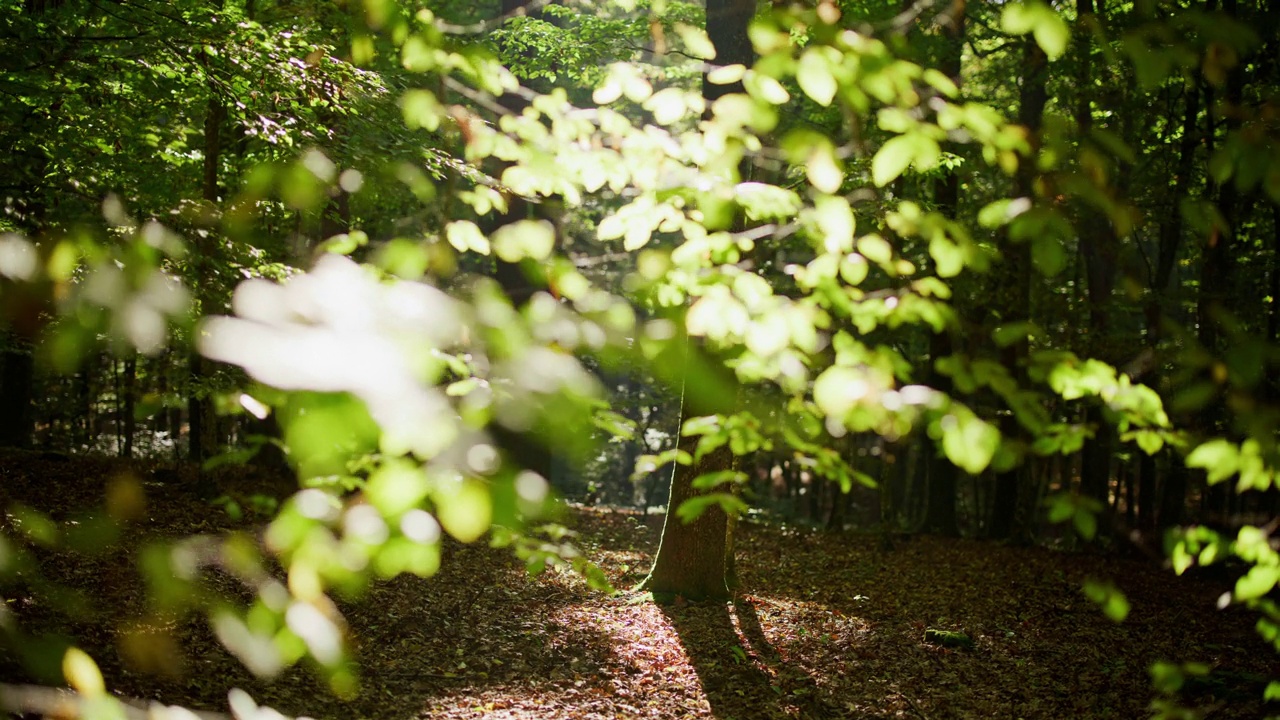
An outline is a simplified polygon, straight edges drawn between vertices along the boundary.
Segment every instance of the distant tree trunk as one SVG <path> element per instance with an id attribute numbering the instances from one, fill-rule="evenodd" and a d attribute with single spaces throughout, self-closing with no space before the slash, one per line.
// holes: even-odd
<path id="1" fill-rule="evenodd" d="M 1082 207 L 1079 223 L 1079 249 L 1084 261 L 1087 290 L 1088 323 L 1085 347 L 1088 357 L 1109 360 L 1107 341 L 1110 331 L 1109 306 L 1116 275 L 1116 256 L 1121 242 L 1109 220 L 1098 208 Z M 1095 430 L 1093 437 L 1086 439 L 1081 451 L 1081 488 L 1084 495 L 1098 501 L 1103 508 L 1109 508 L 1110 462 L 1112 452 L 1111 433 L 1099 404 L 1091 404 L 1086 408 L 1085 425 Z M 1076 85 L 1079 95 L 1076 111 L 1076 120 L 1081 150 L 1091 146 L 1090 134 L 1093 128 L 1092 101 L 1093 52 L 1089 24 L 1097 19 L 1093 0 L 1077 0 L 1077 13 L 1082 31 L 1077 36 L 1081 54 Z M 1100 515 L 1098 538 L 1109 536 L 1110 513 L 1108 509 Z"/>
<path id="2" fill-rule="evenodd" d="M 1146 350 L 1151 356 L 1150 369 L 1137 378 L 1150 386 L 1158 387 L 1163 374 L 1158 349 L 1163 336 L 1165 319 L 1163 305 L 1173 274 L 1183 235 L 1183 219 L 1179 204 L 1187 195 L 1196 149 L 1198 144 L 1199 86 L 1191 83 L 1186 90 L 1185 108 L 1177 161 L 1173 169 L 1174 183 L 1169 204 L 1163 213 L 1158 232 L 1158 251 L 1150 293 L 1144 312 L 1146 328 Z M 1177 519 L 1166 522 L 1168 502 L 1180 507 L 1185 501 L 1185 479 L 1171 477 L 1159 484 L 1157 457 L 1144 454 L 1141 459 L 1138 494 L 1138 524 L 1144 531 L 1156 528 L 1157 509 L 1161 509 L 1159 525 L 1166 528 L 1181 522 L 1181 512 L 1177 513 Z M 1180 461 L 1175 457 L 1170 465 L 1178 465 Z M 1157 487 L 1162 484 L 1164 490 L 1157 495 Z M 1179 497 L 1169 498 L 1170 493 L 1177 493 Z"/>
<path id="3" fill-rule="evenodd" d="M 1037 146 L 1046 101 L 1047 57 L 1034 40 L 1028 38 L 1023 41 L 1022 82 L 1020 92 L 1019 123 L 1026 128 L 1032 140 L 1033 147 Z M 1022 542 L 1027 540 L 1028 528 L 1020 510 L 1019 493 L 1025 491 L 1025 464 L 1019 464 L 1013 468 L 996 474 L 990 531 L 991 537 Z M 1029 245 L 1024 243 L 1006 244 L 1002 308 L 1008 309 L 1007 323 L 1029 320 L 1031 309 L 1031 262 Z M 1029 352 L 1029 345 L 1025 337 L 1007 346 L 1002 353 L 1002 361 L 1010 373 L 1021 381 L 1025 379 L 1025 367 Z M 1025 158 L 1019 165 L 1015 178 L 1015 192 L 1019 197 L 1033 198 L 1036 171 L 1031 160 Z M 1001 431 L 1006 438 L 1022 438 L 1025 434 L 1010 414 L 1002 418 Z"/>
<path id="4" fill-rule="evenodd" d="M 194 341 L 189 356 L 188 400 L 187 404 L 189 429 L 188 459 L 197 466 L 217 453 L 217 419 L 207 386 L 212 372 L 211 364 L 196 351 Z M 227 110 L 211 86 L 204 124 L 204 149 L 202 195 L 210 210 L 216 209 L 219 197 L 218 172 L 222 150 L 221 133 Z M 196 284 L 200 312 L 207 314 L 214 309 L 214 289 L 209 281 L 217 247 L 208 240 L 197 236 L 192 261 L 196 277 L 200 279 Z"/>
<path id="5" fill-rule="evenodd" d="M 121 385 L 122 401 L 120 405 L 120 432 L 122 439 L 120 455 L 128 459 L 133 457 L 136 428 L 135 410 L 136 406 L 137 352 L 130 352 L 124 362 L 123 377 Z"/>
<path id="6" fill-rule="evenodd" d="M 1222 348 L 1224 316 L 1230 309 L 1229 296 L 1233 279 L 1232 268 L 1235 258 L 1233 242 L 1236 233 L 1240 232 L 1241 200 L 1235 177 L 1215 185 L 1217 204 L 1225 228 L 1214 227 L 1206 238 L 1201 267 L 1199 304 L 1197 309 L 1198 339 L 1204 351 L 1216 361 Z M 1241 128 L 1239 110 L 1243 93 L 1243 64 L 1237 64 L 1227 72 L 1223 101 L 1220 105 L 1225 137 Z M 1209 405 L 1196 415 L 1195 429 L 1204 437 L 1217 434 L 1225 409 L 1221 395 L 1217 395 Z M 1230 499 L 1229 484 L 1224 482 L 1207 488 L 1201 505 L 1209 504 L 1213 509 L 1225 511 Z M 1216 114 L 1210 101 L 1209 121 L 1210 155 L 1218 138 L 1214 127 Z M 1222 9 L 1227 17 L 1238 18 L 1238 0 L 1222 0 Z M 1208 382 L 1222 383 L 1209 371 L 1205 378 Z M 1198 482 L 1206 482 L 1204 472 L 1196 472 Z"/>
<path id="7" fill-rule="evenodd" d="M 27 448 L 31 446 L 34 429 L 32 406 L 32 390 L 35 378 L 32 352 L 29 344 L 13 333 L 7 333 L 3 341 L 3 352 L 0 358 L 0 441 L 1 447 Z"/>

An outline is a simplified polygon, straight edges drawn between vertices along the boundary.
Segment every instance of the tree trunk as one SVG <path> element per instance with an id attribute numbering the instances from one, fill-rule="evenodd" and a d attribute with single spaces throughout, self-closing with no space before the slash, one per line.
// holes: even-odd
<path id="1" fill-rule="evenodd" d="M 34 428 L 32 410 L 32 390 L 34 382 L 34 362 L 30 345 L 11 332 L 3 340 L 4 349 L 0 361 L 0 437 L 0 447 L 27 448 L 31 446 Z"/>
<path id="2" fill-rule="evenodd" d="M 731 468 L 734 456 L 726 445 L 689 466 L 677 465 L 672 475 L 671 490 L 659 550 L 650 574 L 641 587 L 656 593 L 672 593 L 693 599 L 724 600 L 732 596 L 730 580 L 736 585 L 729 535 L 730 525 L 724 513 L 718 506 L 709 508 L 691 524 L 683 524 L 675 514 L 680 505 L 697 494 L 691 482 L 702 473 Z M 707 33 L 717 52 L 716 63 L 722 65 L 739 63 L 749 66 L 754 58 L 746 30 L 755 10 L 754 0 L 709 0 L 706 7 Z M 682 428 L 692 409 L 687 397 L 691 349 L 686 341 L 681 418 Z M 740 91 L 741 87 L 716 85 L 708 82 L 704 74 L 702 88 L 709 109 L 715 99 L 731 92 Z M 698 439 L 681 436 L 679 444 L 691 453 Z"/>
<path id="3" fill-rule="evenodd" d="M 122 399 L 120 404 L 119 432 L 122 438 L 120 453 L 121 457 L 133 458 L 134 440 L 136 432 L 136 419 L 135 415 L 136 401 L 137 362 L 138 353 L 130 352 L 124 363 L 124 374 L 121 384 Z"/>
<path id="4" fill-rule="evenodd" d="M 1108 308 L 1116 277 L 1116 256 L 1121 242 L 1110 222 L 1099 208 L 1082 207 L 1079 223 L 1079 246 L 1084 262 L 1087 289 L 1088 323 L 1085 347 L 1087 356 L 1110 361 L 1107 342 L 1110 329 Z M 1081 451 L 1081 488 L 1084 495 L 1098 501 L 1103 508 L 1109 508 L 1111 433 L 1100 406 L 1093 404 L 1086 409 L 1085 425 L 1094 429 L 1094 437 L 1086 439 Z M 1082 31 L 1077 35 L 1081 55 L 1076 86 L 1079 94 L 1076 111 L 1076 120 L 1080 149 L 1089 148 L 1093 123 L 1091 90 L 1093 70 L 1092 35 L 1088 25 L 1097 18 L 1093 0 L 1077 0 L 1077 13 Z M 1098 537 L 1109 536 L 1110 510 L 1101 512 Z"/>
<path id="5" fill-rule="evenodd" d="M 187 391 L 188 429 L 188 459 L 197 466 L 217 453 L 217 428 L 216 417 L 207 386 L 211 372 L 210 363 L 195 350 L 195 342 L 189 356 L 189 374 Z M 222 151 L 221 132 L 227 109 L 211 86 L 204 124 L 204 148 L 202 196 L 211 212 L 216 208 L 219 197 L 218 172 Z M 207 315 L 214 310 L 214 294 L 210 278 L 216 246 L 208 239 L 214 237 L 211 232 L 207 239 L 197 235 L 192 259 L 194 274 L 200 280 L 195 283 L 199 312 Z"/>
<path id="6" fill-rule="evenodd" d="M 653 567 L 640 588 L 661 595 L 677 595 L 692 600 L 726 600 L 732 596 L 729 573 L 733 570 L 728 541 L 729 524 L 726 515 L 718 505 L 710 507 L 691 523 L 685 524 L 678 517 L 676 511 L 683 503 L 699 494 L 692 482 L 698 475 L 730 468 L 734 457 L 728 447 L 724 445 L 690 465 L 677 464 L 672 475 L 670 497 L 659 548 Z M 699 440 L 697 436 L 680 438 L 680 448 L 692 454 Z"/>
<path id="7" fill-rule="evenodd" d="M 1022 463 L 996 474 L 990 531 L 991 537 L 1022 542 L 1028 540 L 1026 518 L 1021 517 L 1019 495 L 1024 489 L 1026 474 Z M 1020 95 L 1019 122 L 1029 133 L 1033 148 L 1037 147 L 1046 101 L 1047 57 L 1034 40 L 1028 38 L 1023 41 L 1023 74 Z M 1031 262 L 1029 245 L 1024 243 L 1006 245 L 1002 307 L 1011 310 L 1006 322 L 1021 322 L 1029 319 L 1031 310 Z M 1002 353 L 1002 361 L 1014 378 L 1024 381 L 1029 345 L 1025 337 L 1007 346 Z M 1024 159 L 1019 165 L 1015 178 L 1015 194 L 1029 199 L 1033 197 L 1036 171 L 1031 159 Z M 1025 439 L 1025 434 L 1011 414 L 1002 418 L 1001 431 L 1005 438 Z"/>
<path id="8" fill-rule="evenodd" d="M 1146 330 L 1146 349 L 1152 356 L 1151 369 L 1137 378 L 1151 386 L 1158 388 L 1162 374 L 1158 348 L 1163 336 L 1165 319 L 1163 311 L 1164 299 L 1171 281 L 1183 235 L 1183 218 L 1178 205 L 1187 194 L 1197 144 L 1199 107 L 1199 86 L 1192 83 L 1187 89 L 1177 165 L 1173 169 L 1174 183 L 1172 197 L 1159 226 L 1157 259 L 1154 275 L 1151 280 L 1151 292 L 1144 311 Z M 1181 507 L 1185 501 L 1185 479 L 1168 477 L 1164 483 L 1158 483 L 1156 457 L 1144 454 L 1141 461 L 1138 495 L 1138 526 L 1145 531 L 1157 527 L 1157 509 L 1159 509 L 1159 526 L 1168 528 L 1181 522 L 1181 511 L 1176 513 L 1177 520 L 1168 520 L 1174 515 L 1168 511 L 1171 506 Z M 1170 474 L 1178 470 L 1176 461 L 1170 464 Z M 1163 485 L 1162 492 L 1157 492 L 1157 485 Z M 1178 493 L 1178 498 L 1170 497 L 1170 493 Z"/>

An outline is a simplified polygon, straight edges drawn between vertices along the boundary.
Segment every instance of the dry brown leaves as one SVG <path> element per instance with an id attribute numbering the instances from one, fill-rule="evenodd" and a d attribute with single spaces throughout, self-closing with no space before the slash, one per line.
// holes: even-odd
<path id="1" fill-rule="evenodd" d="M 232 525 L 209 505 L 170 486 L 147 486 L 147 513 L 120 542 L 124 551 L 85 559 L 60 556 L 45 569 L 51 579 L 80 591 L 86 607 L 77 619 L 10 594 L 4 599 L 27 628 L 67 633 L 99 660 L 113 691 L 206 709 L 225 709 L 226 689 L 242 686 L 258 701 L 287 713 L 334 719 L 483 718 L 916 718 L 1136 718 L 1145 716 L 1152 694 L 1147 668 L 1157 659 L 1206 661 L 1216 668 L 1215 680 L 1195 685 L 1182 700 L 1191 705 L 1215 708 L 1214 717 L 1260 718 L 1262 685 L 1276 658 L 1255 635 L 1247 611 L 1213 609 L 1222 587 L 1182 578 L 1148 563 L 1016 548 L 978 541 L 918 537 L 883 552 L 877 537 L 819 533 L 745 524 L 738 540 L 742 595 L 734 604 L 657 606 L 627 592 L 611 598 L 588 590 L 579 577 L 557 571 L 530 579 L 507 552 L 474 545 L 449 546 L 442 574 L 430 579 L 404 578 L 378 584 L 362 602 L 344 605 L 361 668 L 362 688 L 354 699 L 335 699 L 304 669 L 293 669 L 269 684 L 254 679 L 218 646 L 200 620 L 145 627 L 141 587 L 126 555 L 150 536 L 223 530 Z M 100 502 L 108 480 L 126 469 L 115 463 L 50 460 L 24 456 L 0 461 L 1 501 L 20 500 L 65 519 Z M 583 546 L 620 588 L 640 581 L 655 550 L 661 517 L 578 508 L 569 515 Z M 1130 596 L 1134 612 L 1120 625 L 1107 620 L 1080 592 L 1085 577 L 1112 578 Z M 942 648 L 923 642 L 927 627 L 963 631 L 976 641 L 972 650 Z M 2 657 L 0 676 L 24 680 L 13 657 Z M 144 662 L 153 643 L 161 659 L 179 653 L 183 662 Z M 227 477 L 223 483 L 249 488 L 260 479 Z"/>

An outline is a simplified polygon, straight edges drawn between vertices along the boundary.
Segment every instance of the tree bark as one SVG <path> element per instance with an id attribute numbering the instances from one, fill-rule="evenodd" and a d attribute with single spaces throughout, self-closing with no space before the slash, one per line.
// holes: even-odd
<path id="1" fill-rule="evenodd" d="M 732 595 L 730 577 L 733 570 L 728 540 L 730 527 L 727 516 L 719 506 L 709 507 L 691 523 L 684 524 L 675 513 L 681 504 L 699 494 L 692 481 L 701 474 L 727 469 L 732 466 L 733 456 L 728 446 L 724 445 L 689 465 L 676 464 L 672 475 L 670 496 L 659 548 L 650 573 L 640 588 L 661 595 L 676 595 L 692 600 L 728 600 Z M 680 438 L 679 447 L 692 455 L 700 438 L 696 436 Z"/>
<path id="2" fill-rule="evenodd" d="M 30 448 L 34 429 L 32 409 L 32 389 L 34 382 L 34 363 L 31 349 L 28 343 L 11 332 L 3 340 L 4 348 L 0 361 L 0 447 Z"/>
<path id="3" fill-rule="evenodd" d="M 1146 349 L 1155 357 L 1150 370 L 1138 379 L 1153 387 L 1159 387 L 1162 374 L 1158 348 L 1163 336 L 1165 318 L 1163 308 L 1183 236 L 1183 218 L 1178 203 L 1187 196 L 1197 142 L 1200 91 L 1198 85 L 1188 85 L 1177 163 L 1173 172 L 1174 184 L 1170 202 L 1159 226 L 1157 259 L 1149 296 L 1144 310 L 1146 329 Z M 1138 499 L 1138 524 L 1144 531 L 1157 527 L 1157 509 L 1161 509 L 1159 525 L 1165 529 L 1181 522 L 1181 511 L 1175 515 L 1168 510 L 1172 505 L 1181 506 L 1185 501 L 1185 479 L 1170 477 L 1163 483 L 1163 492 L 1157 495 L 1157 458 L 1143 454 L 1140 464 Z M 1177 493 L 1178 497 L 1170 497 L 1170 493 Z"/>
<path id="4" fill-rule="evenodd" d="M 188 459 L 197 466 L 217 453 L 217 420 L 207 387 L 212 365 L 196 351 L 192 342 L 193 348 L 189 355 L 189 372 L 187 392 L 188 425 Z M 211 86 L 204 124 L 204 146 L 202 196 L 211 212 L 216 208 L 219 197 L 218 172 L 222 150 L 221 133 L 227 110 Z M 198 280 L 195 284 L 199 311 L 207 316 L 213 309 L 214 296 L 209 278 L 212 273 L 215 245 L 197 234 L 192 259 L 194 273 Z"/>
<path id="5" fill-rule="evenodd" d="M 1028 130 L 1033 148 L 1037 147 L 1046 101 L 1047 57 L 1034 40 L 1029 37 L 1023 41 L 1023 73 L 1020 92 L 1019 123 Z M 1024 464 L 1020 463 L 1008 470 L 996 474 L 990 531 L 991 537 L 1021 542 L 1027 541 L 1027 523 L 1020 510 L 1019 493 L 1024 491 L 1025 479 Z M 1031 311 L 1031 262 L 1029 245 L 1025 243 L 1005 244 L 1005 265 L 1002 307 L 1009 308 L 1008 322 L 1021 322 L 1029 319 Z M 1020 383 L 1024 382 L 1029 345 L 1025 337 L 1005 348 L 1001 354 L 1004 365 Z M 1015 195 L 1032 199 L 1036 172 L 1030 159 L 1024 159 L 1019 165 L 1015 178 Z M 1001 431 L 1005 438 L 1025 440 L 1025 434 L 1011 414 L 1002 418 Z"/>
<path id="6" fill-rule="evenodd" d="M 122 399 L 120 406 L 119 431 L 122 438 L 120 456 L 127 458 L 133 458 L 134 440 L 136 433 L 136 423 L 135 410 L 136 406 L 137 362 L 138 353 L 130 352 L 124 363 L 121 387 Z"/>
<path id="7" fill-rule="evenodd" d="M 672 593 L 692 599 L 724 600 L 731 597 L 736 575 L 729 535 L 732 525 L 719 506 L 709 508 L 691 524 L 683 524 L 675 514 L 682 503 L 696 495 L 692 480 L 703 473 L 732 468 L 733 456 L 726 444 L 689 466 L 677 464 L 672 475 L 671 490 L 659 550 L 652 569 L 641 588 L 657 593 Z M 754 56 L 746 30 L 755 10 L 754 0 L 709 0 L 706 7 L 707 33 L 717 52 L 716 63 L 722 65 L 736 64 L 751 65 Z M 682 387 L 681 426 L 692 414 L 692 407 L 687 397 L 691 351 L 686 340 Z M 715 99 L 741 88 L 711 84 L 704 75 L 701 89 L 709 107 Z M 679 441 L 681 447 L 691 453 L 699 438 L 682 436 Z"/>

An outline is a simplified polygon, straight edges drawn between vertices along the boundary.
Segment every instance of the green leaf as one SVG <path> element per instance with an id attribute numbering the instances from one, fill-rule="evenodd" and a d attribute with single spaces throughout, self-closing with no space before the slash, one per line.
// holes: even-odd
<path id="1" fill-rule="evenodd" d="M 1000 435 L 996 428 L 976 417 L 971 411 L 965 409 L 946 416 L 938 423 L 942 430 L 943 452 L 951 462 L 972 475 L 980 474 L 990 463 L 1000 443 Z"/>
<path id="2" fill-rule="evenodd" d="M 690 106 L 686 100 L 687 91 L 676 87 L 669 87 L 655 93 L 643 103 L 643 107 L 653 114 L 655 122 L 661 125 L 671 125 L 685 118 Z"/>
<path id="3" fill-rule="evenodd" d="M 713 493 L 694 497 L 684 501 L 676 510 L 678 518 L 685 524 L 692 523 L 711 507 L 718 506 L 727 514 L 736 515 L 746 512 L 749 508 L 741 499 L 731 493 Z"/>
<path id="4" fill-rule="evenodd" d="M 747 478 L 743 472 L 730 469 L 710 472 L 701 474 L 694 479 L 692 483 L 694 488 L 698 490 L 709 490 L 724 484 L 732 484 L 745 482 Z"/>
<path id="5" fill-rule="evenodd" d="M 412 89 L 405 92 L 401 100 L 401 106 L 405 125 L 410 129 L 422 128 L 430 132 L 436 131 L 439 127 L 444 110 L 432 92 L 426 90 Z"/>
<path id="6" fill-rule="evenodd" d="M 1161 661 L 1157 661 L 1151 666 L 1150 671 L 1153 683 L 1159 692 L 1170 695 L 1179 692 L 1184 682 L 1184 676 L 1180 667 L 1172 663 Z"/>
<path id="7" fill-rule="evenodd" d="M 741 64 L 735 64 L 717 67 L 707 74 L 706 78 L 709 83 L 717 85 L 727 85 L 739 82 L 742 80 L 746 72 L 745 66 Z"/>
<path id="8" fill-rule="evenodd" d="M 893 249 L 890 243 L 879 235 L 874 233 L 865 235 L 858 239 L 857 247 L 859 252 L 867 259 L 882 266 L 890 264 L 893 257 Z"/>
<path id="9" fill-rule="evenodd" d="M 1269 682 L 1264 692 L 1264 700 L 1268 702 L 1275 702 L 1280 701 L 1280 681 L 1274 680 Z"/>
<path id="10" fill-rule="evenodd" d="M 752 97 L 758 98 L 773 105 L 786 105 L 790 100 L 790 95 L 784 87 L 777 79 L 760 72 L 748 70 L 743 79 L 744 87 Z"/>
<path id="11" fill-rule="evenodd" d="M 437 507 L 437 519 L 444 530 L 459 541 L 466 543 L 475 541 L 489 529 L 492 517 L 493 506 L 488 487 L 479 481 L 465 480 L 457 482 L 444 484 L 432 495 Z"/>
<path id="12" fill-rule="evenodd" d="M 1031 247 L 1032 261 L 1038 270 L 1047 277 L 1053 277 L 1059 274 L 1067 265 L 1067 255 L 1057 237 L 1050 235 L 1039 235 L 1033 241 Z"/>
<path id="13" fill-rule="evenodd" d="M 1095 537 L 1097 528 L 1097 521 L 1095 515 L 1086 509 L 1082 508 L 1077 508 L 1072 518 L 1073 525 L 1077 532 L 1084 540 L 1089 541 Z"/>
<path id="14" fill-rule="evenodd" d="M 446 238 L 450 245 L 460 252 L 473 251 L 487 256 L 490 251 L 489 241 L 480 230 L 476 224 L 469 221 L 455 221 L 446 226 Z"/>
<path id="15" fill-rule="evenodd" d="M 1188 467 L 1205 469 L 1206 473 L 1206 479 L 1211 484 L 1215 484 L 1229 478 L 1239 470 L 1240 464 L 1239 446 L 1220 438 L 1208 441 L 1195 448 L 1186 458 L 1186 463 Z"/>
<path id="16" fill-rule="evenodd" d="M 1107 617 L 1116 622 L 1121 622 L 1125 620 L 1130 610 L 1130 605 L 1124 594 L 1111 581 L 1103 582 L 1090 579 L 1084 583 L 1084 592 L 1089 599 L 1101 606 L 1104 613 Z"/>
<path id="17" fill-rule="evenodd" d="M 716 59 L 716 50 L 707 33 L 702 28 L 684 23 L 676 23 L 675 28 L 689 54 L 705 60 Z"/>
<path id="18" fill-rule="evenodd" d="M 882 187 L 890 183 L 902 174 L 910 164 L 915 152 L 915 148 L 910 136 L 900 135 L 888 140 L 875 155 L 872 161 L 872 171 L 873 181 L 877 186 Z"/>
<path id="19" fill-rule="evenodd" d="M 962 632 L 934 629 L 930 628 L 925 630 L 924 641 L 929 644 L 939 645 L 945 647 L 971 649 L 975 646 L 972 638 L 967 634 Z"/>
<path id="20" fill-rule="evenodd" d="M 1036 41 L 1050 61 L 1056 60 L 1064 54 L 1070 39 L 1070 31 L 1066 22 L 1056 11 L 1046 8 L 1050 14 L 1046 15 L 1037 25 L 1033 33 Z"/>
<path id="21" fill-rule="evenodd" d="M 1238 601 L 1247 601 L 1265 596 L 1280 579 L 1280 566 L 1271 566 L 1255 565 L 1246 575 L 1238 579 L 1234 591 L 1234 598 Z"/>
<path id="22" fill-rule="evenodd" d="M 1142 430 L 1134 433 L 1133 437 L 1140 449 L 1148 455 L 1154 455 L 1162 449 L 1164 445 L 1164 440 L 1162 435 L 1154 431 Z"/>
<path id="23" fill-rule="evenodd" d="M 537 261 L 545 260 L 550 256 L 555 244 L 555 226 L 544 220 L 520 220 L 501 227 L 494 232 L 492 241 L 495 254 L 501 259 L 507 262 L 515 263 L 527 258 Z"/>
<path id="24" fill-rule="evenodd" d="M 938 276 L 944 278 L 954 277 L 963 270 L 965 256 L 961 247 L 941 233 L 937 233 L 930 240 L 928 250 L 935 263 L 935 271 Z"/>
<path id="25" fill-rule="evenodd" d="M 826 107 L 832 102 L 837 91 L 837 82 L 832 71 L 832 63 L 827 53 L 836 51 L 828 46 L 816 46 L 806 50 L 800 57 L 797 70 L 797 82 L 803 92 L 820 105 Z"/>
<path id="26" fill-rule="evenodd" d="M 1022 35 L 1032 33 L 1037 43 L 1050 60 L 1055 60 L 1064 53 L 1070 38 L 1070 30 L 1065 21 L 1052 7 L 1039 0 L 1030 0 L 1007 5 L 1001 17 L 1001 28 L 1004 32 L 1014 35 Z"/>
<path id="27" fill-rule="evenodd" d="M 1045 503 L 1049 505 L 1048 521 L 1055 524 L 1064 522 L 1075 515 L 1076 511 L 1076 504 L 1073 496 L 1069 493 L 1062 492 L 1046 498 Z"/>
<path id="28" fill-rule="evenodd" d="M 839 191 L 844 179 L 844 174 L 834 148 L 830 142 L 822 142 L 815 146 L 809 155 L 805 167 L 807 176 L 811 184 L 818 190 L 824 193 L 833 194 Z"/>

